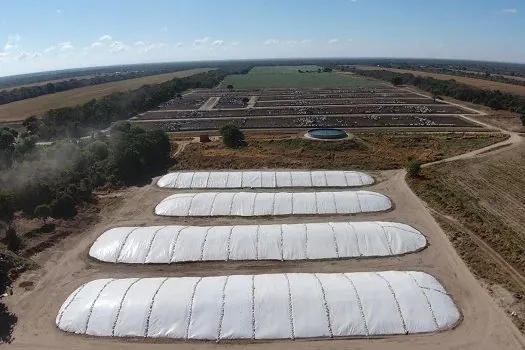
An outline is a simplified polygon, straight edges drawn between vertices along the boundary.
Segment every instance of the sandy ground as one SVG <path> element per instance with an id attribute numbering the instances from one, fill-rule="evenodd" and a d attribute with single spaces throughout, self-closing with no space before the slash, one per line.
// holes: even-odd
<path id="1" fill-rule="evenodd" d="M 405 171 L 388 171 L 374 174 L 380 181 L 370 189 L 389 195 L 396 205 L 395 210 L 380 214 L 315 218 L 311 217 L 286 217 L 269 219 L 275 223 L 310 222 L 330 220 L 390 220 L 410 224 L 425 234 L 430 242 L 428 248 L 419 253 L 394 258 L 297 262 L 193 263 L 177 265 L 136 266 L 104 264 L 88 258 L 88 250 L 93 241 L 106 229 L 121 225 L 158 225 L 187 223 L 209 225 L 253 223 L 262 219 L 236 218 L 219 218 L 181 219 L 156 217 L 153 213 L 154 206 L 173 191 L 158 188 L 154 185 L 129 189 L 121 193 L 123 199 L 117 207 L 109 208 L 102 212 L 100 223 L 80 236 L 71 237 L 36 257 L 37 262 L 42 265 L 41 269 L 26 274 L 18 281 L 29 280 L 35 281 L 35 288 L 31 292 L 15 287 L 15 294 L 7 299 L 9 307 L 19 318 L 11 348 L 18 349 L 142 349 L 146 347 L 154 349 L 209 349 L 221 347 L 260 349 L 271 347 L 278 349 L 385 349 L 493 349 L 524 349 L 525 343 L 524 338 L 473 276 L 457 254 L 425 206 L 411 191 L 404 180 Z M 62 303 L 72 291 L 82 284 L 94 279 L 111 277 L 206 276 L 230 274 L 280 272 L 335 272 L 378 271 L 383 270 L 418 270 L 427 272 L 438 278 L 451 294 L 461 311 L 464 318 L 457 328 L 440 334 L 400 336 L 371 339 L 344 339 L 308 341 L 304 340 L 249 343 L 245 342 L 229 343 L 186 342 L 169 340 L 154 341 L 139 339 L 109 339 L 72 335 L 61 332 L 55 327 L 55 317 Z"/>

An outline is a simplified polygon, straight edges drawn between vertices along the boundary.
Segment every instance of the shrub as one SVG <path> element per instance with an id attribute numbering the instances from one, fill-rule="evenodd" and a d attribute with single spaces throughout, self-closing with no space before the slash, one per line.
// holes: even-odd
<path id="1" fill-rule="evenodd" d="M 408 176 L 413 178 L 419 176 L 421 169 L 421 163 L 420 161 L 416 159 L 412 159 L 407 162 L 406 169 Z"/>
<path id="2" fill-rule="evenodd" d="M 17 234 L 15 227 L 11 225 L 7 227 L 5 234 L 5 242 L 7 246 L 7 249 L 13 252 L 17 252 L 21 249 L 23 244 L 21 239 Z"/>
<path id="3" fill-rule="evenodd" d="M 51 205 L 52 215 L 55 218 L 61 218 L 66 219 L 71 218 L 77 215 L 77 212 L 74 199 L 70 196 L 64 193 L 61 197 L 53 201 Z"/>
<path id="4" fill-rule="evenodd" d="M 245 146 L 246 144 L 244 140 L 245 138 L 243 132 L 235 125 L 231 124 L 227 124 L 220 128 L 219 132 L 223 138 L 223 141 L 225 145 L 231 148 L 239 148 Z"/>
<path id="5" fill-rule="evenodd" d="M 87 146 L 87 151 L 94 156 L 96 160 L 103 160 L 107 158 L 109 154 L 108 146 L 105 142 L 101 141 L 94 141 Z"/>
<path id="6" fill-rule="evenodd" d="M 49 218 L 52 214 L 51 208 L 50 206 L 46 204 L 41 204 L 43 205 L 38 205 L 35 209 L 34 213 L 35 217 L 40 218 L 42 221 L 44 225 L 45 225 L 47 218 Z"/>
<path id="7" fill-rule="evenodd" d="M 396 76 L 391 79 L 391 83 L 395 86 L 398 86 L 403 84 L 403 78 L 399 76 Z"/>

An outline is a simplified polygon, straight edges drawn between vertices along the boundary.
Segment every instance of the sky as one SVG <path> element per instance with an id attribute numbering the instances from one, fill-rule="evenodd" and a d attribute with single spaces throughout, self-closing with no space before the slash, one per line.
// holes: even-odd
<path id="1" fill-rule="evenodd" d="M 265 58 L 367 57 L 451 58 L 525 63 L 525 1 L 519 0 L 220 0 L 0 0 L 0 76 L 49 70 L 133 63 Z"/>

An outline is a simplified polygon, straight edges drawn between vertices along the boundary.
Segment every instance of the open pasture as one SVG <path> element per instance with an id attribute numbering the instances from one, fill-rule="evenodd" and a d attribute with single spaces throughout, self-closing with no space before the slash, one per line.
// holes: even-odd
<path id="1" fill-rule="evenodd" d="M 363 87 L 373 87 L 385 85 L 376 81 L 361 77 L 345 75 L 340 75 L 333 72 L 317 72 L 322 67 L 310 66 L 299 67 L 295 66 L 279 66 L 275 67 L 255 67 L 247 75 L 230 75 L 222 82 L 221 87 L 225 89 L 228 85 L 232 85 L 237 89 L 253 89 L 276 88 L 326 88 Z M 299 70 L 304 72 L 300 74 Z"/>

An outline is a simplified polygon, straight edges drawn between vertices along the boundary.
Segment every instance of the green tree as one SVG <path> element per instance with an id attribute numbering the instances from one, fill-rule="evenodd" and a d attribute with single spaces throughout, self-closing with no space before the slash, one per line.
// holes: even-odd
<path id="1" fill-rule="evenodd" d="M 109 153 L 108 145 L 105 142 L 101 141 L 95 141 L 91 143 L 87 146 L 87 148 L 88 152 L 98 161 L 104 160 L 108 157 Z"/>
<path id="2" fill-rule="evenodd" d="M 408 176 L 412 178 L 418 177 L 420 175 L 421 167 L 421 163 L 420 161 L 416 159 L 412 159 L 407 162 L 406 169 Z"/>
<path id="3" fill-rule="evenodd" d="M 123 134 L 114 141 L 111 154 L 110 166 L 113 170 L 116 179 L 127 184 L 134 184 L 144 181 L 149 177 L 165 171 L 171 160 L 171 143 L 166 133 L 161 130 L 147 131 L 134 126 L 127 132 Z"/>
<path id="4" fill-rule="evenodd" d="M 398 86 L 403 84 L 403 78 L 399 76 L 396 76 L 391 79 L 391 83 L 395 86 Z"/>
<path id="5" fill-rule="evenodd" d="M 235 90 L 234 89 L 234 86 L 230 84 L 228 86 L 227 84 L 227 89 L 231 91 Z"/>
<path id="6" fill-rule="evenodd" d="M 9 167 L 12 163 L 14 150 L 15 150 L 15 137 L 12 132 L 6 129 L 0 129 L 0 164 L 3 164 Z"/>
<path id="7" fill-rule="evenodd" d="M 118 121 L 114 123 L 113 124 L 110 129 L 110 134 L 112 135 L 116 135 L 128 132 L 131 128 L 131 123 L 127 121 Z"/>
<path id="8" fill-rule="evenodd" d="M 11 196 L 0 194 L 0 222 L 10 223 L 12 221 L 15 209 L 14 208 Z"/>
<path id="9" fill-rule="evenodd" d="M 52 217 L 56 218 L 67 219 L 71 218 L 77 215 L 77 212 L 74 199 L 70 195 L 64 194 L 57 199 L 53 201 L 51 205 Z"/>
<path id="10" fill-rule="evenodd" d="M 333 69 L 328 67 L 326 67 L 322 70 L 326 73 L 330 73 L 333 72 Z"/>
<path id="11" fill-rule="evenodd" d="M 219 131 L 223 139 L 225 145 L 231 148 L 238 148 L 246 146 L 244 134 L 236 125 L 228 124 L 221 127 Z"/>
<path id="12" fill-rule="evenodd" d="M 39 122 L 36 116 L 30 116 L 23 121 L 23 126 L 26 128 L 27 132 L 33 135 L 37 134 L 40 128 Z"/>
<path id="13" fill-rule="evenodd" d="M 487 106 L 495 110 L 499 110 L 503 109 L 502 98 L 501 96 L 495 96 L 487 102 Z"/>
<path id="14" fill-rule="evenodd" d="M 5 242 L 7 246 L 7 249 L 13 252 L 17 252 L 22 248 L 23 244 L 22 240 L 21 239 L 18 235 L 14 226 L 13 225 L 9 225 L 6 230 L 5 233 Z"/>
<path id="15" fill-rule="evenodd" d="M 34 213 L 35 217 L 40 218 L 45 226 L 47 219 L 47 218 L 51 217 L 52 213 L 51 207 L 50 206 L 46 204 L 43 204 L 36 207 Z"/>

